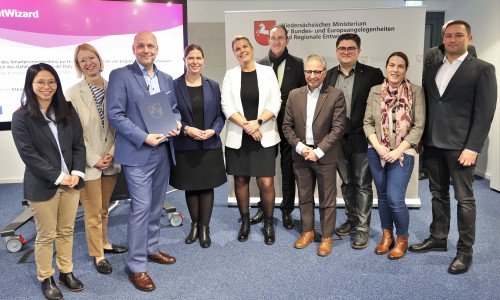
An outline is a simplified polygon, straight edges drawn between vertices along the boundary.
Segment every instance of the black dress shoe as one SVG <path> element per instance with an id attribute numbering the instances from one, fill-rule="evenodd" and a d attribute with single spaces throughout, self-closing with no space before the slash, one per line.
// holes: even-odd
<path id="1" fill-rule="evenodd" d="M 336 229 L 336 234 L 340 236 L 344 236 L 348 235 L 356 228 L 356 224 L 354 222 L 347 220 L 347 221 Z"/>
<path id="2" fill-rule="evenodd" d="M 254 216 L 250 218 L 250 224 L 256 224 L 260 223 L 263 219 L 264 217 L 264 213 L 262 208 L 260 207 L 258 207 L 258 211 L 257 212 Z"/>
<path id="3" fill-rule="evenodd" d="M 56 284 L 52 276 L 48 278 L 47 278 L 43 281 L 41 285 L 41 289 L 43 294 L 48 300 L 52 300 L 63 299 L 63 297 L 62 293 L 56 285 Z"/>
<path id="4" fill-rule="evenodd" d="M 198 238 L 198 222 L 192 222 L 191 225 L 191 229 L 188 235 L 185 240 L 186 245 L 187 244 L 191 244 L 195 242 Z"/>
<path id="5" fill-rule="evenodd" d="M 68 287 L 69 290 L 75 292 L 80 291 L 84 289 L 84 287 L 83 283 L 79 280 L 70 272 L 71 273 L 60 273 L 59 278 L 59 284 L 63 285 Z"/>
<path id="6" fill-rule="evenodd" d="M 104 249 L 104 253 L 107 253 L 118 254 L 127 252 L 128 249 L 126 247 L 118 245 L 112 244 L 112 249 Z"/>
<path id="7" fill-rule="evenodd" d="M 108 274 L 112 273 L 112 268 L 108 261 L 105 259 L 100 260 L 97 264 L 95 257 L 93 260 L 97 271 L 102 274 Z"/>
<path id="8" fill-rule="evenodd" d="M 369 233 L 367 232 L 361 231 L 357 231 L 355 236 L 354 237 L 352 245 L 352 248 L 357 249 L 363 249 L 367 247 L 368 245 Z"/>
<path id="9" fill-rule="evenodd" d="M 454 274 L 459 274 L 466 273 L 469 269 L 472 263 L 472 257 L 473 256 L 462 253 L 458 253 L 457 255 L 449 267 L 448 272 Z"/>
<path id="10" fill-rule="evenodd" d="M 446 241 L 442 242 L 436 241 L 434 238 L 430 237 L 423 242 L 418 244 L 412 245 L 408 249 L 413 252 L 423 253 L 431 251 L 447 251 L 447 245 Z"/>
<path id="11" fill-rule="evenodd" d="M 199 240 L 201 247 L 206 248 L 210 247 L 211 243 L 211 239 L 209 234 L 210 232 L 209 227 L 201 224 L 198 225 L 199 229 Z"/>
<path id="12" fill-rule="evenodd" d="M 294 228 L 295 224 L 294 220 L 291 214 L 292 213 L 286 212 L 282 212 L 283 222 L 283 227 L 288 230 L 290 230 Z"/>

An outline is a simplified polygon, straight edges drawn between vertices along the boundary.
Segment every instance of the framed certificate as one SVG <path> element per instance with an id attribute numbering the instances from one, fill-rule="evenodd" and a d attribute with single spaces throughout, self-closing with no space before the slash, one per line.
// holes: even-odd
<path id="1" fill-rule="evenodd" d="M 144 98 L 136 102 L 139 110 L 147 128 L 148 134 L 160 134 L 167 135 L 167 133 L 177 129 L 178 126 L 168 98 L 173 96 L 173 91 L 163 92 L 163 91 Z"/>

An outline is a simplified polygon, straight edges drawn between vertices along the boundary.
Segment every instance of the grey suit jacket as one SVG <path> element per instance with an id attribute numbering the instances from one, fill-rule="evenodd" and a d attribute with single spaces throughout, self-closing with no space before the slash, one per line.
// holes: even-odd
<path id="1" fill-rule="evenodd" d="M 108 154 L 114 156 L 115 144 L 115 129 L 109 125 L 106 113 L 106 97 L 104 97 L 104 128 L 102 125 L 99 113 L 92 92 L 85 79 L 84 79 L 66 91 L 66 99 L 72 103 L 79 116 L 82 125 L 84 138 L 86 149 L 86 162 L 85 181 L 99 179 L 103 173 L 106 175 L 113 175 L 120 172 L 120 164 L 113 164 L 104 171 L 94 167 L 97 162 Z M 104 81 L 104 88 L 107 89 L 107 81 Z"/>
<path id="2" fill-rule="evenodd" d="M 326 164 L 336 163 L 341 155 L 340 139 L 342 138 L 346 121 L 345 102 L 342 91 L 323 83 L 315 110 L 313 124 L 313 128 L 314 146 L 320 148 L 325 154 L 318 162 Z M 294 150 L 299 142 L 305 143 L 305 137 L 307 114 L 307 97 L 308 87 L 306 86 L 300 88 L 291 90 L 285 112 L 283 127 L 283 132 L 286 138 L 293 148 L 292 157 L 293 161 L 302 161 L 305 159 Z"/>
<path id="3" fill-rule="evenodd" d="M 464 60 L 452 78 L 441 97 L 435 81 L 436 74 L 443 63 L 436 63 L 430 67 L 427 75 L 425 89 L 427 108 L 427 116 L 423 139 L 425 145 L 438 147 L 443 149 L 458 150 L 468 149 L 476 152 L 480 152 L 490 129 L 496 107 L 497 97 L 497 84 L 494 66 L 469 54 Z"/>

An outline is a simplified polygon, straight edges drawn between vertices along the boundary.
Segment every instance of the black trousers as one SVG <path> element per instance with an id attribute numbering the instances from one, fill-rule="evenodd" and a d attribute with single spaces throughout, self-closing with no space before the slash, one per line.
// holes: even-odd
<path id="1" fill-rule="evenodd" d="M 363 150 L 360 150 L 355 140 L 343 138 L 341 142 L 343 154 L 343 158 L 338 160 L 337 170 L 342 181 L 341 188 L 345 204 L 345 211 L 348 221 L 353 222 L 357 224 L 356 229 L 359 231 L 369 232 L 370 228 L 371 214 L 373 202 L 372 178 L 365 146 Z"/>
<path id="2" fill-rule="evenodd" d="M 465 167 L 457 162 L 462 150 L 448 150 L 430 146 L 425 146 L 423 157 L 423 163 L 428 172 L 429 180 L 429 188 L 432 195 L 432 210 L 433 218 L 430 228 L 430 233 L 431 237 L 437 240 L 446 240 L 450 229 L 450 195 L 449 191 L 450 181 L 450 175 L 453 182 L 453 186 L 457 202 L 457 222 L 459 235 L 459 239 L 457 245 L 457 253 L 464 253 L 471 256 L 473 252 L 472 248 L 475 238 L 476 206 L 472 187 L 475 165 Z"/>

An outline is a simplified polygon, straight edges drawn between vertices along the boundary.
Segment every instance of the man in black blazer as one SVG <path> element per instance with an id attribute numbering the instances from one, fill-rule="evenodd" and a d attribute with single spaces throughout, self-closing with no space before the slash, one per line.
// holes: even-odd
<path id="1" fill-rule="evenodd" d="M 361 50 L 360 48 L 361 40 L 357 34 L 348 33 L 338 37 L 336 44 L 337 58 L 340 64 L 328 71 L 326 81 L 330 86 L 335 87 L 343 91 L 346 103 L 347 122 L 344 135 L 341 142 L 343 157 L 339 159 L 337 169 L 342 181 L 341 189 L 345 203 L 346 222 L 337 228 L 336 233 L 340 236 L 345 236 L 355 229 L 358 230 L 353 240 L 352 247 L 356 249 L 367 248 L 372 206 L 373 202 L 372 178 L 368 163 L 367 152 L 367 142 L 363 129 L 363 121 L 368 95 L 371 87 L 383 83 L 384 77 L 380 69 L 365 65 L 357 61 Z"/>
<path id="2" fill-rule="evenodd" d="M 294 89 L 306 85 L 304 73 L 304 65 L 302 59 L 296 57 L 289 54 L 287 47 L 289 41 L 287 29 L 282 25 L 275 25 L 270 29 L 269 36 L 269 40 L 270 50 L 267 56 L 257 62 L 260 64 L 272 66 L 278 79 L 280 86 L 282 102 L 280 111 L 277 118 L 278 129 L 281 140 L 280 147 L 282 178 L 282 201 L 279 208 L 282 210 L 283 222 L 283 226 L 287 229 L 292 229 L 295 225 L 291 213 L 294 209 L 295 191 L 295 177 L 293 171 L 292 155 L 291 157 L 292 150 L 290 145 L 283 134 L 282 126 L 289 92 Z M 254 224 L 261 222 L 263 217 L 263 210 L 259 201 L 259 209 L 256 215 L 251 218 L 251 223 Z"/>
<path id="3" fill-rule="evenodd" d="M 422 86 L 425 87 L 425 81 L 429 67 L 433 64 L 439 62 L 443 61 L 446 54 L 444 43 L 440 45 L 432 48 L 430 48 L 427 52 L 424 62 L 422 78 Z M 426 168 L 421 164 L 419 174 L 419 180 L 428 179 Z M 477 58 L 475 47 L 471 45 L 468 45 L 467 48 L 468 53 L 474 57 Z M 454 20 L 451 20 L 447 22 L 442 26 L 442 37 L 444 38 L 445 29 L 449 23 Z M 419 156 L 422 157 L 422 155 Z"/>
<path id="4" fill-rule="evenodd" d="M 433 220 L 430 226 L 430 237 L 423 242 L 409 247 L 413 252 L 447 251 L 447 238 L 450 227 L 450 197 L 449 193 L 450 175 L 454 183 L 455 198 L 457 199 L 457 218 L 459 237 L 456 256 L 448 270 L 452 274 L 466 273 L 471 266 L 475 233 L 476 207 L 472 186 L 476 159 L 488 134 L 495 111 L 497 98 L 497 86 L 494 66 L 484 61 L 475 58 L 467 52 L 467 46 L 472 39 L 470 25 L 463 21 L 454 21 L 447 24 L 444 36 L 444 43 L 447 53 L 444 60 L 431 66 L 428 71 L 425 85 L 427 106 L 426 125 L 423 138 L 424 146 L 423 161 L 429 176 L 429 186 L 432 196 L 432 206 Z"/>

